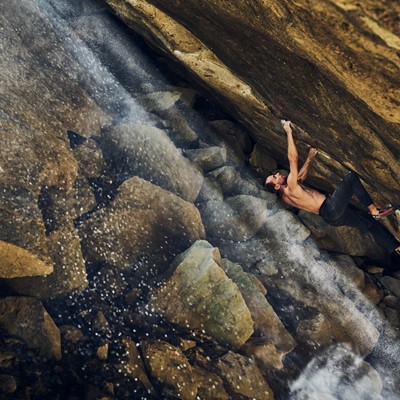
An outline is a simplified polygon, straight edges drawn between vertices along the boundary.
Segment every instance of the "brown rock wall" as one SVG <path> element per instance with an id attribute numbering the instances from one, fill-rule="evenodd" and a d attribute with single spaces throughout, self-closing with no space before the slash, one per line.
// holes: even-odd
<path id="1" fill-rule="evenodd" d="M 299 144 L 300 158 L 305 157 L 308 146 L 318 147 L 320 152 L 310 182 L 330 190 L 347 169 L 353 169 L 361 175 L 377 201 L 397 204 L 400 192 L 399 135 L 400 131 L 399 94 L 399 34 L 397 25 L 400 9 L 399 5 L 385 0 L 364 2 L 327 0 L 317 2 L 295 1 L 248 2 L 238 1 L 212 0 L 200 2 L 193 0 L 152 1 L 134 0 L 127 2 L 106 0 L 118 16 L 176 62 L 185 67 L 190 77 L 209 90 L 210 95 L 219 99 L 226 109 L 249 129 L 254 139 L 282 164 L 286 164 L 286 140 L 279 125 L 279 118 L 291 119 L 296 124 L 295 137 Z"/>

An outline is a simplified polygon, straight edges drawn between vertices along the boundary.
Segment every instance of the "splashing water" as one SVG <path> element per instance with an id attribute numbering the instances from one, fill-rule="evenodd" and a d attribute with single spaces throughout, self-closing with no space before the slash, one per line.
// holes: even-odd
<path id="1" fill-rule="evenodd" d="M 322 308 L 335 317 L 340 328 L 354 328 L 346 334 L 361 346 L 374 349 L 368 360 L 379 373 L 383 381 L 383 399 L 392 400 L 397 398 L 395 377 L 400 376 L 400 345 L 398 335 L 379 311 L 351 280 L 342 266 L 344 262 L 319 250 L 310 238 L 305 241 L 306 234 L 301 233 L 301 225 L 298 221 L 289 219 L 289 225 L 270 223 L 278 215 L 289 215 L 280 206 L 268 204 L 265 233 L 258 238 L 252 239 L 253 245 L 258 239 L 261 250 L 258 260 L 267 259 L 275 263 L 284 285 L 279 288 L 296 293 L 298 301 L 305 300 L 310 307 Z M 140 87 L 152 92 L 168 88 L 166 80 L 144 53 L 130 41 L 126 31 L 115 28 L 115 20 L 105 17 L 102 8 L 93 2 L 76 2 L 56 0 L 37 0 L 36 4 L 50 20 L 64 46 L 69 50 L 88 73 L 86 88 L 101 105 L 113 115 L 115 124 L 128 123 L 138 123 L 156 126 L 158 122 L 134 96 L 135 87 Z M 344 345 L 333 345 L 322 355 L 318 354 L 308 364 L 300 376 L 290 385 L 292 399 L 347 399 L 351 398 L 368 399 L 371 392 L 379 393 L 379 379 L 360 356 Z M 92 294 L 101 288 L 103 298 L 112 306 L 115 321 L 120 321 L 119 326 L 123 325 L 122 306 L 115 303 L 113 289 L 107 286 L 100 276 L 96 276 L 91 283 Z M 197 132 L 201 132 L 206 124 L 199 115 L 192 114 L 192 124 Z M 90 294 L 87 298 L 71 296 L 71 306 L 77 307 L 82 302 L 90 302 Z M 284 254 L 286 259 L 282 264 L 282 256 L 274 258 L 274 253 Z M 286 312 L 284 303 L 277 314 Z M 116 338 L 121 337 L 122 332 L 113 332 Z M 293 229 L 298 229 L 298 235 L 293 235 Z M 144 335 L 151 335 L 150 328 Z M 141 286 L 146 286 L 148 282 L 141 282 Z M 78 76 L 70 76 L 78 81 Z M 232 255 L 226 248 L 227 255 Z M 121 273 L 121 280 L 126 279 Z M 277 289 L 276 284 L 270 284 Z"/>

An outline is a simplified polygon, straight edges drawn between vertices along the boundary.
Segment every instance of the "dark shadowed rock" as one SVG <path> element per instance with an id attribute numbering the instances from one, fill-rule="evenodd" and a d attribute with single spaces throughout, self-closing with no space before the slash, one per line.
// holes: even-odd
<path id="1" fill-rule="evenodd" d="M 163 341 L 147 341 L 142 344 L 144 359 L 147 369 L 152 377 L 162 389 L 165 394 L 185 400 L 195 400 L 197 393 L 197 385 L 193 377 L 192 368 L 188 360 L 179 348 L 175 347 L 168 343 Z"/>
<path id="2" fill-rule="evenodd" d="M 10 394 L 14 393 L 17 389 L 17 384 L 14 377 L 10 375 L 2 374 L 0 374 L 0 392 L 8 394 Z"/>
<path id="3" fill-rule="evenodd" d="M 344 226 L 340 227 L 335 227 L 327 224 L 320 216 L 306 212 L 300 210 L 299 217 L 302 221 L 311 231 L 316 239 L 319 247 L 327 250 L 339 252 L 355 256 L 367 256 L 373 259 L 385 259 L 385 254 L 381 247 L 377 245 L 372 236 L 368 231 L 362 231 L 356 228 Z"/>
<path id="4" fill-rule="evenodd" d="M 124 375 L 133 381 L 139 381 L 146 389 L 150 394 L 156 398 L 159 398 L 153 386 L 148 377 L 144 362 L 141 355 L 136 343 L 127 337 L 123 337 L 121 341 L 124 350 L 123 361 L 121 364 L 117 364 L 116 367 L 121 370 Z"/>
<path id="5" fill-rule="evenodd" d="M 224 166 L 210 173 L 210 176 L 216 179 L 219 183 L 223 191 L 225 196 L 242 195 L 244 194 L 256 196 L 259 195 L 260 191 L 258 187 L 252 182 L 250 182 L 242 177 L 239 170 L 235 167 L 229 166 Z M 271 194 L 270 198 L 275 200 L 273 195 Z"/>
<path id="6" fill-rule="evenodd" d="M 227 157 L 226 149 L 222 147 L 214 146 L 213 147 L 209 147 L 197 149 L 187 150 L 184 153 L 188 158 L 197 164 L 202 168 L 204 172 L 208 172 L 222 166 L 226 163 Z"/>
<path id="7" fill-rule="evenodd" d="M 37 350 L 42 357 L 49 358 L 61 359 L 61 345 L 60 332 L 56 325 L 39 300 L 28 297 L 5 297 L 0 300 L 0 324 L 9 334 L 18 336 L 24 340 L 30 348 Z"/>
<path id="8" fill-rule="evenodd" d="M 229 351 L 226 355 L 219 359 L 216 365 L 219 375 L 222 377 L 233 396 L 242 396 L 246 399 L 267 400 L 272 400 L 275 396 L 267 383 L 261 371 L 251 359 Z"/>

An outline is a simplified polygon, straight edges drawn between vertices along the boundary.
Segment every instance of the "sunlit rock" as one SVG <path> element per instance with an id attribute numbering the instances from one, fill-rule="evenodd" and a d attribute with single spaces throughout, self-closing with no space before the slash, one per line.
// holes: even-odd
<path id="1" fill-rule="evenodd" d="M 252 196 L 244 195 L 235 196 L 227 198 L 224 202 L 212 201 L 208 202 L 200 209 L 207 234 L 211 237 L 220 237 L 237 241 L 247 240 L 253 237 L 262 227 L 267 221 L 268 213 L 266 201 Z"/>
<path id="2" fill-rule="evenodd" d="M 179 196 L 188 201 L 194 201 L 200 191 L 204 178 L 202 173 L 198 167 L 184 156 L 175 146 L 164 131 L 150 125 L 118 125 L 103 133 L 104 149 L 108 152 L 107 156 L 117 167 L 118 172 L 127 176 L 136 175 L 153 183 Z"/>
<path id="3" fill-rule="evenodd" d="M 212 147 L 203 148 L 197 149 L 190 149 L 185 151 L 184 154 L 186 156 L 201 167 L 204 172 L 208 172 L 212 170 L 216 169 L 220 167 L 226 163 L 227 157 L 226 149 L 222 147 L 214 146 Z"/>
<path id="4" fill-rule="evenodd" d="M 144 355 L 144 359 L 147 369 L 153 378 L 162 389 L 165 394 L 185 400 L 195 400 L 197 395 L 197 384 L 194 379 L 191 365 L 179 348 L 175 347 L 168 343 L 163 341 L 145 341 L 141 347 Z"/>
<path id="5" fill-rule="evenodd" d="M 236 353 L 228 352 L 227 354 L 219 359 L 216 365 L 219 375 L 222 377 L 230 391 L 236 395 L 257 400 L 272 400 L 275 396 L 267 383 L 261 371 L 252 360 Z"/>
<path id="6" fill-rule="evenodd" d="M 72 220 L 68 218 L 63 221 L 62 225 L 52 232 L 47 237 L 50 257 L 54 264 L 54 271 L 46 276 L 24 277 L 7 280 L 6 284 L 17 293 L 36 297 L 44 299 L 56 296 L 70 292 L 74 290 L 83 290 L 88 284 L 85 264 L 83 258 L 81 248 L 80 239 Z"/>
<path id="7" fill-rule="evenodd" d="M 223 258 L 223 268 L 227 275 L 237 284 L 250 311 L 254 324 L 254 335 L 263 339 L 264 344 L 267 343 L 271 344 L 268 349 L 271 354 L 271 358 L 281 358 L 295 347 L 296 343 L 292 337 L 287 331 L 277 315 L 265 297 L 265 295 L 255 283 L 250 274 L 244 272 L 241 266 Z M 278 364 L 274 361 L 274 368 Z M 284 368 L 282 363 L 279 368 Z"/>
<path id="8" fill-rule="evenodd" d="M 0 326 L 10 334 L 22 338 L 30 348 L 37 350 L 41 356 L 51 359 L 53 358 L 57 359 L 61 359 L 61 345 L 60 332 L 56 325 L 39 300 L 29 297 L 5 297 L 0 300 Z"/>
<path id="9" fill-rule="evenodd" d="M 196 241 L 204 237 L 204 229 L 199 212 L 196 207 L 177 196 L 147 181 L 135 177 L 126 181 L 119 187 L 117 196 L 108 206 L 97 211 L 88 219 L 82 223 L 79 230 L 84 251 L 88 260 L 94 262 L 106 261 L 118 268 L 127 268 L 136 262 L 139 257 L 160 257 L 166 254 L 179 253 Z"/>
<path id="10" fill-rule="evenodd" d="M 30 190 L 19 186 L 18 178 L 15 177 L 16 181 L 14 185 L 8 184 L 1 184 L 2 189 L 0 192 L 0 225 L 0 278 L 11 278 L 21 276 L 47 275 L 53 271 L 53 264 L 49 255 L 48 244 L 45 232 L 45 227 L 40 209 L 37 204 L 37 200 Z M 5 175 L 0 173 L 0 180 Z"/>
<path id="11" fill-rule="evenodd" d="M 108 344 L 104 344 L 104 345 L 99 346 L 96 351 L 96 355 L 100 361 L 106 361 L 108 358 L 108 354 L 109 350 L 108 348 Z"/>
<path id="12" fill-rule="evenodd" d="M 249 310 L 238 287 L 225 273 L 221 267 L 222 263 L 218 249 L 214 247 L 205 241 L 198 241 L 189 249 L 177 257 L 174 261 L 176 269 L 172 276 L 166 281 L 162 287 L 154 292 L 149 304 L 149 308 L 162 315 L 167 319 L 183 327 L 202 330 L 220 342 L 236 348 L 241 346 L 253 333 L 253 321 Z"/>

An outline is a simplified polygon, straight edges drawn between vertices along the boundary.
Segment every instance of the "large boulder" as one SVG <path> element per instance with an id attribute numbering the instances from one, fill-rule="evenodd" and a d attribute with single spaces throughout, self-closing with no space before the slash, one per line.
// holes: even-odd
<path id="1" fill-rule="evenodd" d="M 137 125 L 119 125 L 111 128 L 103 133 L 104 146 L 107 150 L 109 161 L 115 164 L 117 171 L 125 176 L 131 176 L 136 175 L 153 183 L 191 202 L 195 200 L 202 186 L 204 177 L 199 167 L 183 156 L 181 151 L 177 148 L 165 132 L 153 126 Z"/>
<path id="2" fill-rule="evenodd" d="M 250 311 L 254 324 L 254 335 L 263 338 L 263 346 L 269 343 L 268 350 L 271 358 L 275 361 L 267 366 L 273 365 L 276 368 L 283 368 L 282 361 L 278 362 L 276 360 L 282 360 L 283 356 L 291 351 L 295 347 L 296 343 L 292 336 L 289 334 L 270 304 L 268 302 L 262 290 L 262 284 L 256 282 L 256 277 L 244 272 L 241 266 L 226 259 L 223 259 L 223 267 L 227 275 L 237 284 Z"/>
<path id="3" fill-rule="evenodd" d="M 84 221 L 80 227 L 79 231 L 82 241 L 82 246 L 87 259 L 92 262 L 106 262 L 118 268 L 124 269 L 130 267 L 141 257 L 152 259 L 173 257 L 184 250 L 198 239 L 204 238 L 204 229 L 199 212 L 194 205 L 171 193 L 151 183 L 137 177 L 133 177 L 121 185 L 115 198 L 108 206 L 93 213 L 90 218 Z"/>
<path id="4" fill-rule="evenodd" d="M 221 343 L 237 348 L 241 346 L 253 333 L 253 321 L 249 310 L 237 285 L 227 276 L 222 268 L 222 263 L 218 249 L 205 241 L 198 241 L 186 251 L 178 256 L 173 263 L 176 269 L 172 276 L 165 282 L 161 288 L 153 292 L 149 304 L 149 308 L 160 314 L 170 321 L 186 328 L 203 330 Z"/>
<path id="5" fill-rule="evenodd" d="M 304 1 L 295 2 L 274 0 L 267 3 L 261 0 L 252 2 L 212 0 L 204 2 L 174 0 L 167 2 L 160 0 L 138 0 L 130 2 L 119 0 L 105 0 L 120 18 L 185 70 L 188 77 L 207 89 L 212 97 L 218 99 L 223 107 L 246 126 L 255 140 L 281 163 L 287 165 L 286 138 L 279 124 L 280 118 L 290 119 L 296 123 L 295 134 L 299 144 L 300 159 L 305 158 L 308 146 L 319 147 L 321 156 L 316 159 L 314 172 L 311 177 L 312 183 L 330 190 L 338 177 L 351 167 L 364 178 L 373 196 L 381 202 L 396 203 L 400 193 L 400 165 L 397 155 L 400 151 L 400 145 L 397 139 L 400 133 L 399 94 L 399 35 L 398 24 L 399 4 L 384 0 L 361 2 L 353 1 L 325 0 L 311 3 Z"/>

